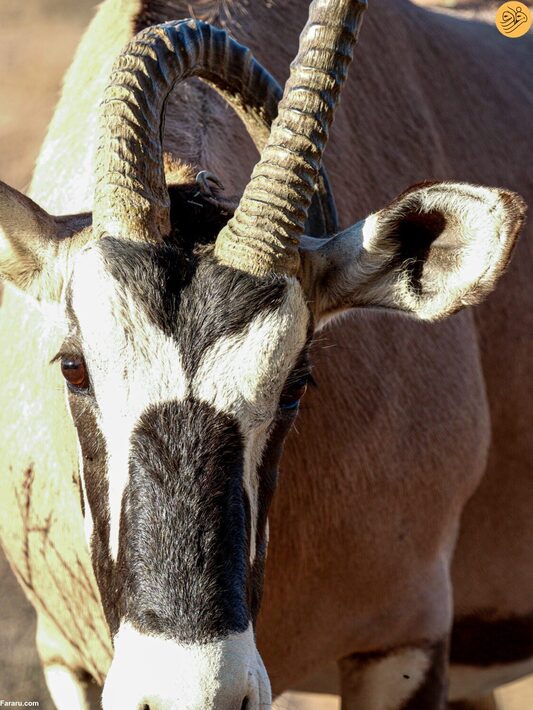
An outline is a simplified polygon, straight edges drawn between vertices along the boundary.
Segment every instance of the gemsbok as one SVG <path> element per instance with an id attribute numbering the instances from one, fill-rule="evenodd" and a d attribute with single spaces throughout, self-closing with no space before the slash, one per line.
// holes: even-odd
<path id="1" fill-rule="evenodd" d="M 494 687 L 533 670 L 533 389 L 533 254 L 530 233 L 517 240 L 533 190 L 531 166 L 533 96 L 531 36 L 508 41 L 495 28 L 428 12 L 404 0 L 372 0 L 327 155 L 331 181 L 321 167 L 322 155 L 366 6 L 366 0 L 270 1 L 105 0 L 79 47 L 37 164 L 28 197 L 0 182 L 0 273 L 6 284 L 0 311 L 2 470 L 0 536 L 13 568 L 38 614 L 37 642 L 52 697 L 59 710 L 183 710 L 256 710 L 270 706 L 272 696 L 337 661 L 344 710 L 439 710 L 450 700 L 480 709 Z M 282 99 L 276 79 L 286 79 L 300 29 L 305 25 Z"/>

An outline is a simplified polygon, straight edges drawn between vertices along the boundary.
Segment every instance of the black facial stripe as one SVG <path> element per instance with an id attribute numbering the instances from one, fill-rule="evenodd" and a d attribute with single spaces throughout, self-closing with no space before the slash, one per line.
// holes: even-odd
<path id="1" fill-rule="evenodd" d="M 284 416 L 274 423 L 264 451 L 258 473 L 259 486 L 258 495 L 258 505 L 256 527 L 256 552 L 251 577 L 251 592 L 250 607 L 252 619 L 255 625 L 262 598 L 264 573 L 267 550 L 266 527 L 268 513 L 277 482 L 279 462 L 281 457 L 284 441 L 293 421 L 292 417 Z"/>
<path id="2" fill-rule="evenodd" d="M 82 455 L 83 479 L 89 506 L 93 521 L 93 531 L 90 543 L 91 560 L 99 589 L 105 616 L 112 634 L 117 632 L 120 620 L 115 591 L 120 585 L 120 574 L 109 554 L 110 526 L 109 495 L 109 482 L 107 466 L 106 444 L 97 422 L 96 411 L 97 405 L 92 398 L 80 396 L 74 393 L 69 393 L 69 403 L 74 423 L 76 427 Z M 73 351 L 79 345 L 79 353 L 82 354 L 79 322 L 72 306 L 72 285 L 68 284 L 65 296 L 65 309 L 70 328 L 69 342 Z"/>
<path id="3" fill-rule="evenodd" d="M 130 566 L 130 557 L 123 548 L 128 547 L 130 538 L 138 527 L 136 515 L 131 511 L 123 515 L 121 526 L 121 549 L 116 566 L 109 556 L 109 531 L 108 488 L 106 465 L 105 443 L 97 425 L 95 415 L 84 399 L 71 395 L 71 409 L 77 426 L 83 453 L 85 486 L 95 526 L 91 548 L 92 559 L 101 593 L 104 610 L 112 633 L 117 631 L 126 606 L 133 611 L 137 606 L 136 587 L 126 590 L 127 585 L 133 576 Z M 264 569 L 267 551 L 266 526 L 268 511 L 276 487 L 279 462 L 287 434 L 295 417 L 283 415 L 274 424 L 266 446 L 258 473 L 259 484 L 256 532 L 256 554 L 252 569 L 247 569 L 245 594 L 250 616 L 255 625 L 262 597 Z M 243 490 L 245 530 L 244 540 L 247 566 L 250 536 L 250 513 L 249 502 Z M 157 503 L 142 496 L 142 488 L 137 480 L 135 487 L 140 494 L 137 503 L 150 515 Z M 160 576 L 156 586 L 160 588 L 168 582 L 168 571 L 163 568 L 152 570 L 155 577 Z M 184 522 L 190 522 L 192 532 L 199 516 L 188 518 L 184 516 Z M 152 456 L 158 457 L 157 439 L 153 440 Z M 114 590 L 124 590 L 126 595 L 116 594 Z M 179 600 L 174 599 L 176 614 Z M 165 490 L 161 488 L 161 496 L 165 498 Z M 189 605 L 193 606 L 196 600 L 190 599 Z M 122 507 L 125 512 L 126 494 Z M 198 404 L 191 400 L 194 408 Z M 155 512 L 162 512 L 160 506 Z M 155 413 L 148 416 L 156 418 Z M 211 450 L 204 454 L 210 456 Z M 210 615 L 206 612 L 205 619 Z"/>
<path id="4" fill-rule="evenodd" d="M 275 489 L 280 455 L 292 418 L 286 415 L 274 423 L 260 465 L 254 565 L 250 570 L 250 505 L 243 487 L 243 444 L 236 421 L 195 400 L 190 398 L 182 402 L 155 406 L 143 415 L 131 439 L 130 481 L 123 496 L 119 552 L 116 565 L 109 556 L 109 522 L 107 476 L 105 456 L 84 472 L 95 521 L 95 533 L 92 547 L 93 561 L 108 622 L 114 634 L 123 618 L 133 622 L 138 629 L 186 642 L 209 640 L 231 632 L 243 631 L 257 614 L 261 598 L 266 545 L 265 528 L 269 506 Z M 117 299 L 123 294 L 124 321 L 117 324 L 134 343 L 136 336 L 135 313 L 141 308 L 148 320 L 177 343 L 188 380 L 195 376 L 203 355 L 216 341 L 243 332 L 252 320 L 277 310 L 286 296 L 287 282 L 282 278 L 259 279 L 218 264 L 207 251 L 199 255 L 172 245 L 143 245 L 109 237 L 98 242 L 107 270 L 117 283 Z M 67 312 L 74 337 L 81 341 L 78 321 L 72 309 L 70 288 L 67 297 Z M 305 355 L 301 355 L 289 378 L 308 369 Z M 89 403 L 96 413 L 98 401 Z M 131 308 L 131 323 L 126 318 Z"/>
<path id="5" fill-rule="evenodd" d="M 283 301 L 287 286 L 285 280 L 275 276 L 270 279 L 261 279 L 219 264 L 208 254 L 200 259 L 175 247 L 155 247 L 107 237 L 99 244 L 110 273 L 120 285 L 120 291 L 128 291 L 138 308 L 142 308 L 150 321 L 179 344 L 185 371 L 192 378 L 202 356 L 218 339 L 231 336 L 244 331 L 252 319 L 276 310 Z"/>
<path id="6" fill-rule="evenodd" d="M 256 553 L 251 575 L 251 616 L 255 626 L 262 598 L 267 546 L 266 529 L 268 514 L 277 484 L 279 467 L 285 441 L 294 421 L 297 411 L 280 413 L 273 424 L 261 460 L 257 475 L 259 483 L 257 519 L 256 524 Z M 309 372 L 309 340 L 296 361 L 295 365 L 287 378 L 287 383 Z M 311 332 L 307 338 L 311 339 Z"/>
<path id="7" fill-rule="evenodd" d="M 114 564 L 109 555 L 109 539 L 110 535 L 109 514 L 109 488 L 106 461 L 106 450 L 105 441 L 98 426 L 93 406 L 86 397 L 70 394 L 69 403 L 75 425 L 76 425 L 82 453 L 83 478 L 88 502 L 94 525 L 90 548 L 93 567 L 99 587 L 106 619 L 113 632 L 117 631 L 119 621 L 113 591 L 116 587 L 116 572 Z"/>
<path id="8" fill-rule="evenodd" d="M 123 498 L 118 567 L 126 573 L 123 582 L 120 613 L 142 631 L 154 633 L 185 642 L 204 642 L 232 632 L 242 632 L 248 627 L 249 615 L 246 595 L 250 546 L 243 478 L 243 443 L 237 422 L 202 402 L 189 399 L 179 403 L 167 403 L 152 407 L 143 415 L 132 436 L 132 451 L 130 461 L 130 479 Z"/>

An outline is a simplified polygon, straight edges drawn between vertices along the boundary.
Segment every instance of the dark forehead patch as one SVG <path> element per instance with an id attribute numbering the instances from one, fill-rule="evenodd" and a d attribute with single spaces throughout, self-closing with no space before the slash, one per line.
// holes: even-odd
<path id="1" fill-rule="evenodd" d="M 173 246 L 148 245 L 108 237 L 102 240 L 100 246 L 108 271 L 120 285 L 120 292 L 129 294 L 136 309 L 142 310 L 156 326 L 179 343 L 187 374 L 196 367 L 204 352 L 220 338 L 227 337 L 243 331 L 253 319 L 279 308 L 286 294 L 287 283 L 283 277 L 259 278 L 219 264 L 210 253 L 195 254 Z"/>

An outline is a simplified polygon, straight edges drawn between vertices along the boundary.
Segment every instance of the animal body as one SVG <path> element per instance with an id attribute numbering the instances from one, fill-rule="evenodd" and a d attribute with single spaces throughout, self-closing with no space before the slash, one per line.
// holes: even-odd
<path id="1" fill-rule="evenodd" d="M 233 102 L 261 147 L 278 92 L 246 53 L 215 32 L 193 22 L 150 31 L 128 50 L 110 78 L 112 63 L 130 38 L 145 27 L 195 14 L 224 25 L 282 82 L 308 14 L 307 3 L 105 2 L 79 48 L 36 167 L 29 199 L 4 185 L 0 193 L 1 269 L 7 281 L 1 311 L 3 464 L 1 537 L 12 566 L 38 613 L 38 646 L 57 708 L 96 707 L 105 675 L 104 708 L 255 708 L 332 660 L 339 663 L 344 708 L 441 709 L 449 698 L 476 706 L 491 689 L 533 669 L 531 525 L 531 342 L 530 236 L 526 229 L 498 286 L 476 310 L 456 311 L 487 296 L 506 267 L 523 220 L 524 203 L 533 197 L 526 126 L 533 99 L 525 69 L 533 51 L 530 37 L 510 43 L 489 27 L 429 13 L 404 1 L 375 0 L 368 14 L 325 159 L 345 231 L 322 239 L 300 238 L 338 86 L 329 84 L 315 95 L 317 76 L 342 78 L 361 7 L 356 3 L 315 3 L 320 33 L 309 28 L 300 58 L 312 56 L 316 71 L 295 68 L 293 91 L 250 183 L 256 151 L 236 117 L 210 88 L 199 82 L 179 84 L 168 99 L 162 146 L 159 139 L 162 110 L 175 74 L 195 66 Z M 324 180 L 308 221 L 327 226 L 335 216 Z M 227 189 L 224 194 L 194 180 L 198 170 L 210 170 Z M 320 64 L 331 45 L 339 48 L 335 68 Z M 233 218 L 234 200 L 248 186 Z M 302 132 L 290 121 L 303 114 Z"/>

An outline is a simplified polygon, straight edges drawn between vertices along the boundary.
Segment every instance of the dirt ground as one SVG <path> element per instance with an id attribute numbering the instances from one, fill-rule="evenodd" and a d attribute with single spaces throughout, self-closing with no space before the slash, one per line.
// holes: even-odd
<path id="1" fill-rule="evenodd" d="M 33 163 L 59 93 L 61 77 L 68 65 L 80 36 L 92 13 L 93 0 L 21 0 L 0 0 L 0 65 L 2 69 L 0 88 L 0 179 L 20 189 L 25 189 L 30 179 Z M 0 700 L 38 700 L 41 710 L 54 710 L 45 686 L 34 643 L 34 613 L 21 592 L 5 560 L 0 554 Z M 276 704 L 277 710 L 336 710 L 341 706 L 336 695 L 286 694 Z M 418 0 L 420 4 L 479 17 L 490 21 L 498 4 L 488 0 L 477 2 L 466 0 Z M 533 706 L 533 682 L 525 680 L 500 692 L 500 698 L 505 700 L 505 710 L 530 710 Z"/>

